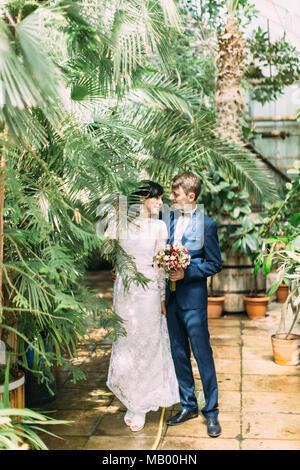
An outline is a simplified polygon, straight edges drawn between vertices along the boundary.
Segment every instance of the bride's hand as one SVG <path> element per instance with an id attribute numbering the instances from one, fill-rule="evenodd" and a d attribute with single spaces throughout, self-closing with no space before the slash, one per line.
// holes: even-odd
<path id="1" fill-rule="evenodd" d="M 162 314 L 166 317 L 167 314 L 166 309 L 165 301 L 162 301 L 161 304 L 161 308 Z"/>

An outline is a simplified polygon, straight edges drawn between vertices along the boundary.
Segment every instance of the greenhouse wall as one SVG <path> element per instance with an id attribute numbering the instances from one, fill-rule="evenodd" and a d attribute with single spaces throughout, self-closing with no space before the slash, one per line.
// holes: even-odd
<path id="1" fill-rule="evenodd" d="M 253 142 L 256 150 L 272 164 L 279 172 L 272 171 L 274 179 L 278 184 L 279 181 L 284 182 L 281 175 L 289 176 L 286 171 L 293 166 L 294 160 L 300 160 L 300 121 L 297 121 L 297 115 L 296 111 L 300 106 L 300 81 L 286 89 L 285 93 L 274 102 L 267 103 L 263 105 L 254 101 L 248 100 L 249 120 L 252 126 L 254 137 Z"/>

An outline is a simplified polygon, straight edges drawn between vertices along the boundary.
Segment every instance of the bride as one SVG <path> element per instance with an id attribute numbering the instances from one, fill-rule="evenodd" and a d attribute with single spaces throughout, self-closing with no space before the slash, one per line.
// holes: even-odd
<path id="1" fill-rule="evenodd" d="M 180 401 L 178 384 L 172 359 L 166 320 L 165 293 L 165 279 L 163 270 L 153 264 L 153 258 L 160 249 L 164 248 L 168 237 L 166 225 L 157 216 L 162 205 L 163 189 L 158 183 L 149 181 L 136 194 L 142 197 L 141 214 L 128 224 L 126 237 L 120 237 L 119 242 L 121 246 L 133 259 L 139 272 L 152 281 L 147 283 L 145 288 L 141 285 L 131 284 L 129 291 L 125 292 L 121 277 L 117 272 L 114 286 L 113 301 L 115 313 L 123 319 L 127 335 L 119 338 L 113 343 L 107 381 L 107 386 L 124 405 L 127 409 L 124 420 L 132 431 L 140 431 L 144 426 L 147 411 L 156 411 L 161 407 L 168 407 Z M 104 235 L 114 238 L 118 238 L 118 231 L 115 223 L 110 223 Z"/>

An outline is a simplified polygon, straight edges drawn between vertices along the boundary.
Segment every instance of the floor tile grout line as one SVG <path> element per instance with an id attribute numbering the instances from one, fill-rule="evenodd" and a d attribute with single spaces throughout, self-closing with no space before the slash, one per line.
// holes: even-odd
<path id="1" fill-rule="evenodd" d="M 89 438 L 93 436 L 100 423 L 106 414 L 113 401 L 113 398 L 111 402 L 108 406 L 107 406 L 105 411 L 104 411 L 103 415 L 100 414 L 93 429 L 93 430 L 90 435 Z"/>

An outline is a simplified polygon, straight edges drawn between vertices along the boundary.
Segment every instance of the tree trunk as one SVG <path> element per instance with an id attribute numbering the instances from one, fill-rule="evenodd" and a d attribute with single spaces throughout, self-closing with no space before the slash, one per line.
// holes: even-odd
<path id="1" fill-rule="evenodd" d="M 216 132 L 217 136 L 225 139 L 232 143 L 243 145 L 242 123 L 241 119 L 246 109 L 242 94 L 241 83 L 243 77 L 246 69 L 244 63 L 246 56 L 246 42 L 237 28 L 237 20 L 231 12 L 227 17 L 224 33 L 219 35 L 218 42 L 219 49 L 218 53 L 217 64 L 218 67 L 215 100 L 216 110 L 217 114 L 216 121 Z"/>

